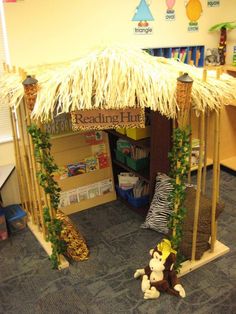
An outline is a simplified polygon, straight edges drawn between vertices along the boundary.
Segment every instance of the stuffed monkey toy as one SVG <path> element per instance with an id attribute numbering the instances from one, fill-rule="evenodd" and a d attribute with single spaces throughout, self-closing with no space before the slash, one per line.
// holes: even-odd
<path id="1" fill-rule="evenodd" d="M 155 299 L 159 297 L 161 292 L 166 292 L 176 296 L 185 297 L 185 290 L 179 282 L 175 271 L 173 268 L 176 258 L 176 252 L 171 248 L 171 244 L 169 240 L 165 239 L 157 245 L 155 249 L 150 250 L 151 259 L 148 266 L 142 269 L 137 269 L 134 275 L 134 279 L 142 276 L 141 288 L 144 293 L 144 299 Z"/>

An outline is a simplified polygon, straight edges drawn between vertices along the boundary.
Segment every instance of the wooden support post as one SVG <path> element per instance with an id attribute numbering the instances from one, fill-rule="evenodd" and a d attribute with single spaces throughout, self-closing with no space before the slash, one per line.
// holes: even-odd
<path id="1" fill-rule="evenodd" d="M 34 152 L 34 148 L 31 136 L 27 133 L 28 135 L 28 139 L 30 152 L 30 156 L 32 168 L 32 172 L 34 184 L 35 186 L 36 196 L 36 200 L 38 212 L 37 214 L 39 217 L 38 222 L 40 222 L 39 227 L 43 228 L 42 229 L 43 234 L 43 238 L 46 239 L 46 229 L 43 216 L 43 212 L 42 201 L 39 183 L 38 182 L 36 174 L 37 172 L 37 165 Z M 24 111 L 26 118 L 26 122 L 27 126 L 30 126 L 31 122 L 31 121 L 28 109 L 25 102 L 24 103 Z"/>
<path id="2" fill-rule="evenodd" d="M 208 124 L 209 120 L 208 111 L 206 111 L 204 115 L 204 120 L 205 118 L 204 124 L 205 122 L 204 135 L 204 163 L 202 179 L 202 192 L 205 196 L 206 190 L 206 182 L 207 164 L 207 146 L 208 128 Z M 207 70 L 205 69 L 203 69 L 203 79 L 202 77 L 203 82 L 206 82 L 207 78 Z"/>
<path id="3" fill-rule="evenodd" d="M 204 119 L 205 119 L 205 123 L 204 140 L 204 165 L 203 169 L 202 186 L 202 192 L 204 196 L 206 193 L 206 183 L 207 165 L 207 161 L 208 151 L 207 153 L 208 147 L 208 135 L 209 117 L 209 113 L 210 112 L 206 111 Z"/>
<path id="4" fill-rule="evenodd" d="M 217 201 L 219 201 L 220 194 L 219 196 L 220 190 L 220 162 L 219 158 L 220 154 L 220 138 L 221 120 L 221 110 L 219 110 L 218 113 L 218 125 L 219 131 L 218 142 L 217 146 L 218 144 L 217 159 L 218 157 L 217 166 Z M 223 69 L 221 66 L 217 71 L 216 78 L 219 79 L 222 73 Z"/>
<path id="5" fill-rule="evenodd" d="M 219 201 L 220 197 L 220 137 L 221 121 L 221 112 L 219 109 L 218 116 L 219 131 L 218 140 L 218 149 L 217 156 L 218 160 L 217 165 L 217 202 Z"/>
<path id="6" fill-rule="evenodd" d="M 190 148 L 189 149 L 189 164 L 188 179 L 188 184 L 191 184 L 191 175 L 192 159 L 192 130 L 190 130 L 189 141 Z M 189 126 L 191 126 L 192 115 L 192 111 L 190 108 L 189 115 Z"/>
<path id="7" fill-rule="evenodd" d="M 202 172 L 203 156 L 204 142 L 203 144 L 204 138 L 204 130 L 205 124 L 204 115 L 205 114 L 201 113 L 200 118 L 200 145 L 199 160 L 197 178 L 197 186 L 196 197 L 195 206 L 194 219 L 193 230 L 192 247 L 192 251 L 191 260 L 195 260 L 196 251 L 197 235 L 198 228 L 199 214 L 200 203 L 201 193 L 201 184 Z"/>
<path id="8" fill-rule="evenodd" d="M 12 108 L 10 108 L 10 117 L 12 129 L 13 137 L 14 149 L 16 164 L 16 168 L 19 186 L 20 195 L 21 201 L 21 203 L 24 209 L 28 214 L 29 210 L 25 193 L 24 183 L 22 171 L 20 156 L 19 142 L 16 129 L 16 120 L 14 112 L 12 112 Z"/>
<path id="9" fill-rule="evenodd" d="M 19 120 L 18 118 L 20 135 L 21 140 L 21 144 L 23 159 L 24 171 L 26 182 L 26 186 L 29 203 L 29 207 L 34 207 L 32 208 L 31 209 L 32 220 L 35 224 L 36 222 L 36 218 L 34 204 L 36 204 L 32 201 L 33 199 L 32 191 L 31 189 L 32 185 L 31 180 L 29 173 L 29 167 L 27 158 L 25 142 L 23 126 L 22 122 L 22 118 L 20 109 L 18 107 L 18 111 L 17 109 Z"/>
<path id="10" fill-rule="evenodd" d="M 212 193 L 212 204 L 211 225 L 211 252 L 214 252 L 215 243 L 216 239 L 216 209 L 217 199 L 219 195 L 218 188 L 219 190 L 219 185 L 218 181 L 219 177 L 218 170 L 219 172 L 219 119 L 219 113 L 215 111 L 214 116 L 215 123 L 214 128 L 215 126 L 214 134 L 215 132 L 214 141 L 214 146 L 213 167 L 213 172 Z"/>

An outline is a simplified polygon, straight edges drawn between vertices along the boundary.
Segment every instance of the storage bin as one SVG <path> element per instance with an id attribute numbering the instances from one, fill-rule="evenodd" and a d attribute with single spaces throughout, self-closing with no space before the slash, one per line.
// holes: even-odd
<path id="1" fill-rule="evenodd" d="M 137 208 L 142 207 L 148 204 L 149 202 L 149 195 L 147 195 L 136 198 L 132 195 L 132 194 L 131 192 L 128 196 L 128 201 L 132 206 Z"/>
<path id="2" fill-rule="evenodd" d="M 128 166 L 132 169 L 136 171 L 140 171 L 139 170 L 147 168 L 149 164 L 149 158 L 147 157 L 135 160 L 128 156 L 126 156 L 126 162 L 127 166 Z"/>
<path id="3" fill-rule="evenodd" d="M 126 155 L 120 151 L 116 149 L 114 149 L 116 157 L 116 161 L 117 160 L 124 164 L 126 163 L 126 159 L 127 155 Z"/>
<path id="4" fill-rule="evenodd" d="M 116 186 L 116 190 L 118 195 L 122 198 L 126 200 L 128 200 L 129 196 L 132 195 L 132 189 L 124 189 L 120 188 L 117 184 Z"/>
<path id="5" fill-rule="evenodd" d="M 10 205 L 6 207 L 4 207 L 4 211 L 8 227 L 10 232 L 16 232 L 25 228 L 26 224 L 26 214 L 19 205 L 15 204 L 16 205 Z"/>
<path id="6" fill-rule="evenodd" d="M 116 130 L 117 132 L 125 135 L 126 133 L 126 128 L 117 128 Z"/>
<path id="7" fill-rule="evenodd" d="M 151 136 L 150 135 L 150 126 L 146 126 L 145 128 L 130 128 L 126 129 L 126 135 L 131 138 L 135 140 L 137 140 Z"/>
<path id="8" fill-rule="evenodd" d="M 8 238 L 8 235 L 6 221 L 4 212 L 1 208 L 0 210 L 0 240 L 4 240 Z"/>

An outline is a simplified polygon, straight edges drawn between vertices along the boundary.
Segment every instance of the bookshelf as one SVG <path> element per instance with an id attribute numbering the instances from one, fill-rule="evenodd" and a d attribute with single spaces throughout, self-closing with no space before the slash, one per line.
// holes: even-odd
<path id="1" fill-rule="evenodd" d="M 147 183 L 149 184 L 149 202 L 151 202 L 153 195 L 154 191 L 157 172 L 161 172 L 168 173 L 169 169 L 168 153 L 171 147 L 172 121 L 168 119 L 163 116 L 158 112 L 150 111 L 149 115 L 150 125 L 150 137 L 138 140 L 135 140 L 123 134 L 117 132 L 113 130 L 106 130 L 109 136 L 109 140 L 111 152 L 112 165 L 113 169 L 114 179 L 115 184 L 118 184 L 118 173 L 126 171 L 131 172 Z M 147 149 L 150 153 L 149 161 L 149 165 L 147 168 L 137 171 L 130 168 L 125 164 L 117 160 L 115 152 L 116 147 L 116 143 L 119 138 L 125 139 L 135 146 L 140 147 Z M 146 214 L 150 204 L 137 208 L 135 208 L 125 200 L 121 199 L 124 202 L 133 210 L 142 215 Z M 161 134 L 165 134 L 165 136 L 161 136 Z"/>
<path id="2" fill-rule="evenodd" d="M 149 49 L 150 53 L 155 56 L 159 57 L 172 58 L 179 60 L 187 64 L 191 64 L 199 67 L 203 67 L 204 65 L 204 48 L 203 44 L 198 46 L 181 46 L 171 47 L 155 48 Z"/>
<path id="3" fill-rule="evenodd" d="M 80 162 L 93 155 L 93 145 L 104 144 L 107 155 L 108 164 L 106 167 L 97 169 L 96 170 L 72 176 L 66 176 L 63 178 L 58 178 L 56 179 L 62 191 L 62 195 L 68 196 L 65 206 L 60 208 L 66 215 L 87 209 L 88 208 L 102 204 L 116 199 L 111 162 L 108 138 L 106 132 L 101 132 L 102 136 L 102 139 L 96 143 L 92 143 L 86 139 L 85 132 L 83 133 L 70 133 L 66 135 L 52 137 L 52 153 L 56 162 L 59 167 L 65 167 L 66 165 Z M 89 195 L 89 188 L 90 192 L 94 185 L 98 188 L 99 194 Z M 80 198 L 79 189 L 87 191 L 88 198 Z M 109 182 L 111 188 L 107 191 L 105 191 L 106 185 L 103 186 L 104 190 L 101 194 L 102 186 L 105 182 Z M 75 193 L 77 196 L 78 201 L 70 201 L 69 195 Z"/>

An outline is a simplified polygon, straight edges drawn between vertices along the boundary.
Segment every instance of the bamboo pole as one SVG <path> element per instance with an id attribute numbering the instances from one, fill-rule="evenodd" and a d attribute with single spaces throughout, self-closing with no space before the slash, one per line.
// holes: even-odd
<path id="1" fill-rule="evenodd" d="M 218 140 L 218 150 L 217 155 L 218 159 L 217 166 L 217 201 L 219 201 L 220 195 L 220 137 L 221 121 L 221 112 L 219 109 L 218 116 L 219 131 Z"/>
<path id="2" fill-rule="evenodd" d="M 51 206 L 51 202 L 50 197 L 51 196 L 47 195 L 47 200 L 50 214 L 51 218 L 55 218 L 56 217 L 56 213 L 54 208 Z"/>
<path id="3" fill-rule="evenodd" d="M 43 216 L 43 210 L 42 205 L 40 187 L 37 179 L 36 172 L 37 174 L 36 158 L 35 160 L 34 148 L 31 136 L 27 133 L 29 145 L 30 153 L 30 157 L 32 168 L 33 181 L 34 181 L 36 196 L 36 200 L 38 212 L 39 220 L 40 224 L 38 225 L 39 229 L 42 228 L 43 236 L 44 239 L 46 239 L 46 229 Z M 26 123 L 28 127 L 29 125 L 30 127 L 31 121 L 28 109 L 25 102 L 24 103 L 24 111 L 26 119 Z"/>
<path id="4" fill-rule="evenodd" d="M 200 145 L 199 160 L 197 178 L 197 187 L 195 205 L 194 219 L 193 228 L 192 247 L 192 249 L 191 260 L 195 260 L 196 251 L 197 235 L 198 228 L 199 214 L 200 203 L 201 193 L 201 183 L 202 173 L 203 147 L 205 122 L 203 113 L 201 113 L 200 120 Z"/>
<path id="5" fill-rule="evenodd" d="M 36 223 L 35 216 L 35 210 L 34 205 L 32 200 L 33 194 L 32 196 L 31 189 L 32 185 L 29 173 L 29 169 L 26 151 L 25 141 L 24 137 L 24 133 L 23 129 L 21 112 L 18 107 L 18 112 L 19 120 L 18 118 L 19 125 L 18 123 L 19 127 L 21 141 L 23 160 L 24 170 L 26 182 L 26 186 L 30 208 L 31 206 L 34 208 L 31 208 L 32 221 L 35 223 Z"/>
<path id="6" fill-rule="evenodd" d="M 214 125 L 214 134 L 215 132 L 214 141 L 214 146 L 213 167 L 213 172 L 212 193 L 212 202 L 211 223 L 211 252 L 214 252 L 215 243 L 216 239 L 216 210 L 217 198 L 219 194 L 218 191 L 218 179 L 219 159 L 219 150 L 218 152 L 219 144 L 219 116 L 218 112 L 215 112 L 214 115 L 215 124 Z"/>
<path id="7" fill-rule="evenodd" d="M 46 205 L 49 209 L 49 211 L 51 218 L 55 218 L 56 217 L 56 213 L 55 213 L 54 209 L 52 209 L 51 203 L 50 196 L 43 191 L 45 195 L 44 196 L 44 201 Z M 41 129 L 42 128 L 42 124 L 38 121 L 37 122 L 38 129 L 39 128 Z M 42 165 L 40 171 L 43 172 L 45 171 L 42 169 Z M 40 153 L 42 157 L 43 152 L 41 150 Z"/>
<path id="8" fill-rule="evenodd" d="M 204 141 L 204 164 L 203 169 L 202 186 L 202 192 L 204 196 L 206 193 L 206 183 L 207 165 L 208 147 L 208 135 L 209 117 L 209 113 L 210 112 L 206 111 L 204 119 L 205 119 L 205 124 Z"/>
<path id="9" fill-rule="evenodd" d="M 17 127 L 16 112 L 13 111 L 11 107 L 10 106 L 9 111 L 13 138 L 16 166 L 19 188 L 21 203 L 23 207 L 26 211 L 28 213 L 30 212 L 29 209 L 27 201 L 27 196 L 25 193 L 24 183 L 24 179 L 22 171 L 21 160 L 20 149 L 18 137 L 17 132 Z M 10 73 L 10 69 L 8 65 L 4 62 L 3 61 L 3 66 L 4 72 Z M 13 70 L 14 74 L 16 72 L 16 68 L 14 67 L 13 66 Z"/>
<path id="10" fill-rule="evenodd" d="M 12 130 L 13 137 L 14 149 L 16 164 L 16 168 L 19 186 L 20 195 L 21 201 L 21 203 L 24 209 L 28 214 L 29 211 L 25 193 L 23 177 L 21 165 L 20 155 L 19 142 L 17 136 L 16 128 L 16 124 L 15 115 L 11 108 L 10 109 L 10 118 L 11 122 Z M 13 116 L 14 114 L 14 118 Z"/>
<path id="11" fill-rule="evenodd" d="M 218 125 L 219 131 L 218 138 L 218 142 L 217 147 L 218 145 L 217 158 L 218 158 L 217 165 L 217 201 L 219 201 L 220 194 L 219 196 L 220 190 L 220 136 L 221 120 L 221 112 L 219 109 L 218 116 Z M 216 78 L 219 79 L 222 73 L 222 66 L 219 70 L 218 68 L 217 71 Z"/>
<path id="12" fill-rule="evenodd" d="M 192 130 L 190 130 L 189 141 L 189 146 L 190 144 L 189 151 L 189 164 L 188 179 L 188 184 L 191 184 L 191 175 L 192 159 Z M 192 111 L 190 108 L 189 115 L 189 126 L 193 125 L 192 124 Z"/>
<path id="13" fill-rule="evenodd" d="M 206 182 L 207 164 L 207 148 L 208 128 L 208 124 L 209 120 L 208 111 L 206 110 L 204 117 L 205 121 L 204 136 L 204 164 L 203 168 L 202 183 L 202 192 L 204 196 L 206 192 Z M 203 69 L 203 79 L 202 77 L 203 82 L 206 82 L 207 78 L 207 70 L 205 69 Z"/>
<path id="14" fill-rule="evenodd" d="M 31 186 L 32 198 L 32 202 L 34 210 L 35 218 L 35 222 L 37 226 L 38 230 L 40 230 L 40 223 L 38 215 L 38 208 L 36 192 L 34 178 L 34 172 L 32 163 L 32 159 L 29 144 L 27 140 L 26 150 L 27 152 L 27 158 L 29 167 L 29 171 Z M 28 136 L 26 136 L 27 138 L 28 141 Z"/>

